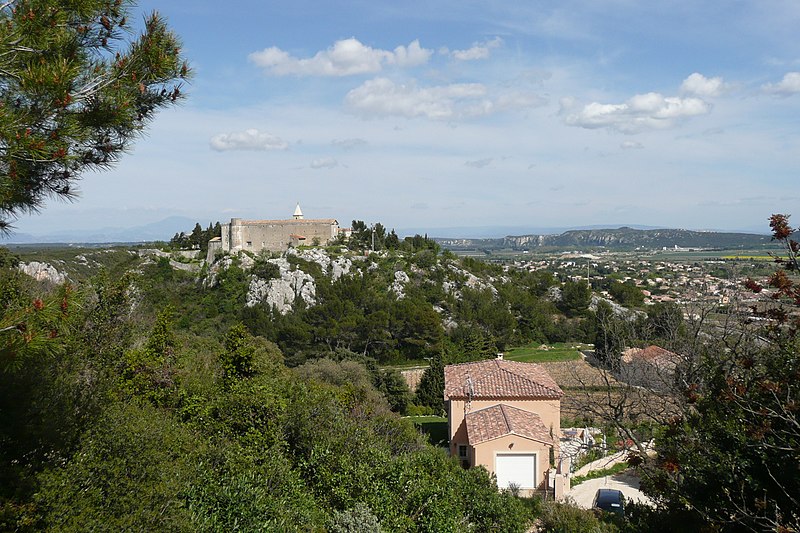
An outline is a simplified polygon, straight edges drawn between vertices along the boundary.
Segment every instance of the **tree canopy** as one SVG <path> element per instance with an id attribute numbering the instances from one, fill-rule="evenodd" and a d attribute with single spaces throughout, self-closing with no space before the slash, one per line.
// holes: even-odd
<path id="1" fill-rule="evenodd" d="M 11 222 L 21 214 L 39 209 L 48 197 L 71 199 L 75 194 L 74 185 L 84 171 L 109 168 L 144 129 L 156 110 L 175 103 L 182 97 L 181 86 L 191 73 L 181 54 L 179 40 L 170 30 L 162 17 L 154 12 L 145 19 L 141 35 L 131 39 L 130 13 L 131 0 L 11 0 L 0 4 L 0 231 L 8 231 Z"/>

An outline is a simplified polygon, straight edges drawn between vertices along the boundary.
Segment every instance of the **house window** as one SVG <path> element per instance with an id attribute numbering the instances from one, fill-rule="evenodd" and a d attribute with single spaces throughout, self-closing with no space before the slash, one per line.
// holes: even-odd
<path id="1" fill-rule="evenodd" d="M 468 455 L 467 445 L 458 445 L 458 455 L 461 465 L 465 470 L 471 467 Z"/>

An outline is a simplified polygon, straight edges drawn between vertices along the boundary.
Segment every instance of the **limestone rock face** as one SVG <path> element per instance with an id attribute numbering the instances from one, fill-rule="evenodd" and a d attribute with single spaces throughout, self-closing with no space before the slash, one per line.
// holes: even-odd
<path id="1" fill-rule="evenodd" d="M 44 281 L 56 284 L 62 284 L 67 280 L 67 276 L 55 269 L 56 268 L 47 263 L 33 261 L 29 263 L 20 263 L 17 268 L 22 272 L 30 276 L 38 281 Z"/>
<path id="2" fill-rule="evenodd" d="M 394 274 L 395 281 L 392 283 L 391 288 L 392 292 L 396 295 L 399 300 L 405 297 L 404 289 L 406 284 L 410 281 L 408 274 L 403 271 L 396 271 Z"/>
<path id="3" fill-rule="evenodd" d="M 463 281 L 461 286 L 465 286 L 471 289 L 480 290 L 489 290 L 495 298 L 498 293 L 496 288 L 492 284 L 482 280 L 470 272 L 459 268 L 453 264 L 449 264 L 448 268 L 455 276 Z M 443 285 L 444 290 L 449 294 L 453 294 L 460 298 L 459 282 L 446 281 Z"/>
<path id="4" fill-rule="evenodd" d="M 291 265 L 285 258 L 269 259 L 269 262 L 276 264 L 280 270 L 280 279 L 264 280 L 253 276 L 246 297 L 246 304 L 249 308 L 264 302 L 270 307 L 274 306 L 281 314 L 285 314 L 292 310 L 296 298 L 300 296 L 307 305 L 314 305 L 316 301 L 316 285 L 313 277 L 299 269 L 291 270 Z"/>
<path id="5" fill-rule="evenodd" d="M 351 260 L 345 257 L 341 257 L 331 262 L 332 271 L 331 269 L 331 276 L 334 281 L 339 279 L 341 276 L 350 274 L 353 265 Z"/>
<path id="6" fill-rule="evenodd" d="M 303 260 L 319 264 L 323 272 L 328 272 L 331 263 L 331 259 L 324 250 L 313 248 L 315 249 L 307 249 L 299 250 L 291 248 L 287 251 L 287 255 L 294 255 Z"/>

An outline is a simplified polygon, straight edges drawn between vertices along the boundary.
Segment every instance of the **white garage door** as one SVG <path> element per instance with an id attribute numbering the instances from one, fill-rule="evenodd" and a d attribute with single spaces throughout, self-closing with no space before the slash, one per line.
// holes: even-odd
<path id="1" fill-rule="evenodd" d="M 536 487 L 536 454 L 496 454 L 495 471 L 497 477 L 498 487 L 502 489 L 507 488 L 512 484 L 520 488 L 527 489 L 531 489 Z"/>

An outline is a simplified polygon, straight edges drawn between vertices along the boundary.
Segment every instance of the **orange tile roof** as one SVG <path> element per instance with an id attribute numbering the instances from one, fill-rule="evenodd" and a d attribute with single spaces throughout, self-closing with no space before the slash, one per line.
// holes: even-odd
<path id="1" fill-rule="evenodd" d="M 446 366 L 444 370 L 445 378 L 444 399 L 466 399 L 470 392 L 472 399 L 485 398 L 548 398 L 559 399 L 564 393 L 544 368 L 536 364 L 494 359 Z"/>
<path id="2" fill-rule="evenodd" d="M 674 366 L 680 359 L 680 355 L 655 345 L 651 345 L 643 349 L 632 348 L 624 351 L 622 355 L 622 361 L 625 363 L 630 363 L 636 360 L 645 361 L 657 365 L 670 365 Z"/>
<path id="3" fill-rule="evenodd" d="M 545 443 L 552 446 L 554 441 L 538 414 L 503 404 L 499 404 L 466 414 L 465 419 L 469 444 L 474 445 L 499 438 L 503 436 L 511 434 Z"/>

